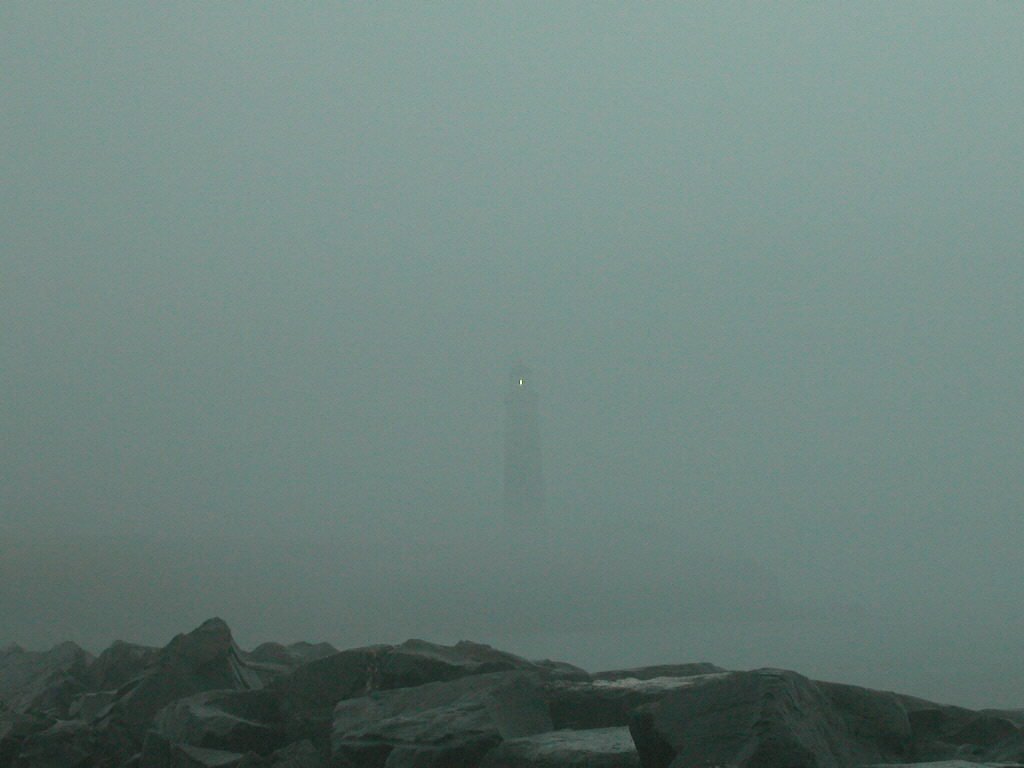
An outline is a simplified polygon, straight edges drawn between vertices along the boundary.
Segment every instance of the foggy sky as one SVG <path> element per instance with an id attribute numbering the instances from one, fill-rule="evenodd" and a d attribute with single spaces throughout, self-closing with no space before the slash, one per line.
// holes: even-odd
<path id="1" fill-rule="evenodd" d="M 472 637 L 591 666 L 705 659 L 740 666 L 766 664 L 970 704 L 1024 705 L 1020 655 L 1024 477 L 1024 9 L 1018 3 L 300 4 L 4 2 L 0 7 L 0 466 L 0 640 L 43 646 L 69 637 L 98 646 L 118 636 L 159 644 L 213 614 L 225 616 L 241 641 L 325 639 L 337 643 Z M 548 519 L 546 533 L 508 547 L 499 511 L 502 399 L 508 368 L 520 358 L 533 369 L 540 398 Z M 545 563 L 563 589 L 519 631 L 543 579 L 510 591 L 500 575 L 517 562 Z M 590 599 L 586 622 L 558 624 L 561 606 Z M 657 618 L 677 590 L 687 609 Z"/>

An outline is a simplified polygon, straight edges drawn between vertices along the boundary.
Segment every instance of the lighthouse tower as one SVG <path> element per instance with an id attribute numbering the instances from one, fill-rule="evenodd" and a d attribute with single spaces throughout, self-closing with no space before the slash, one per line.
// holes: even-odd
<path id="1" fill-rule="evenodd" d="M 538 407 L 538 396 L 533 387 L 529 369 L 520 364 L 512 369 L 505 401 L 504 444 L 504 489 L 503 498 L 505 514 L 510 522 L 523 522 L 536 521 L 540 517 L 544 506 Z"/>

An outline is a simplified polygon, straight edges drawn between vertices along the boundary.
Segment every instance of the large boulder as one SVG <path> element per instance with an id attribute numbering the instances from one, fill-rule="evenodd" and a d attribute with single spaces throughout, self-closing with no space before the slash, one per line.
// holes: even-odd
<path id="1" fill-rule="evenodd" d="M 0 650 L 0 702 L 9 708 L 19 711 L 35 710 L 61 716 L 65 715 L 67 707 L 75 696 L 89 688 L 87 669 L 92 660 L 92 656 L 73 642 L 63 642 L 44 652 L 27 651 L 13 644 Z"/>
<path id="2" fill-rule="evenodd" d="M 45 731 L 55 723 L 54 718 L 34 713 L 20 713 L 0 703 L 0 768 L 9 768 L 21 750 L 24 743 L 30 736 Z"/>
<path id="3" fill-rule="evenodd" d="M 136 678 L 117 700 L 110 714 L 126 723 L 148 726 L 158 711 L 168 704 L 180 698 L 205 691 L 225 689 L 246 690 L 262 688 L 262 681 L 245 663 L 226 623 L 219 619 L 210 619 L 190 633 L 178 635 L 154 657 L 146 670 Z"/>
<path id="4" fill-rule="evenodd" d="M 169 644 L 153 656 L 144 671 L 123 686 L 112 703 L 102 709 L 92 725 L 96 733 L 98 748 L 112 763 L 124 759 L 140 750 L 146 733 L 160 710 L 177 700 L 207 691 L 218 690 L 252 690 L 262 688 L 263 681 L 244 660 L 225 622 L 211 618 L 190 633 L 177 635 Z"/>
<path id="5" fill-rule="evenodd" d="M 45 730 L 29 735 L 20 746 L 17 756 L 12 762 L 13 768 L 90 768 L 97 764 L 96 759 L 98 752 L 93 731 L 85 722 L 72 720 L 65 720 L 56 722 Z"/>
<path id="6" fill-rule="evenodd" d="M 541 682 L 534 672 L 511 671 L 468 676 L 452 681 L 377 692 L 364 697 L 342 701 L 335 708 L 331 743 L 333 756 L 340 762 L 368 768 L 456 768 L 477 766 L 485 754 L 503 740 L 551 731 L 551 723 Z"/>
<path id="7" fill-rule="evenodd" d="M 896 694 L 850 685 L 819 681 L 814 684 L 822 693 L 842 721 L 845 735 L 858 746 L 853 750 L 855 754 L 877 755 L 888 758 L 904 757 L 913 753 L 912 725 L 903 703 Z"/>
<path id="8" fill-rule="evenodd" d="M 443 646 L 419 640 L 410 640 L 397 646 L 381 645 L 347 650 L 304 664 L 270 686 L 281 695 L 282 714 L 287 724 L 289 741 L 308 739 L 323 749 L 330 738 L 334 707 L 338 702 L 367 695 L 374 692 L 392 690 L 504 671 L 529 671 L 547 679 L 586 676 L 583 671 L 569 665 L 547 662 L 534 663 L 479 643 L 461 642 L 453 646 Z"/>
<path id="9" fill-rule="evenodd" d="M 270 688 L 278 695 L 289 741 L 311 740 L 322 752 L 329 752 L 329 742 L 333 708 L 339 701 L 365 695 L 381 684 L 378 670 L 381 658 L 391 646 L 374 646 L 343 651 L 298 667 L 290 674 L 273 683 Z"/>
<path id="10" fill-rule="evenodd" d="M 134 680 L 155 662 L 160 653 L 160 649 L 121 641 L 116 641 L 97 657 L 89 667 L 88 672 L 93 691 L 115 691 Z"/>
<path id="11" fill-rule="evenodd" d="M 287 740 L 277 698 L 272 692 L 266 690 L 232 691 L 217 690 L 205 692 L 174 701 L 159 712 L 154 721 L 153 730 L 167 742 L 223 751 L 250 752 L 265 755 L 285 746 Z"/>
<path id="12" fill-rule="evenodd" d="M 382 658 L 380 669 L 383 684 L 388 687 L 406 687 L 432 682 L 457 679 L 465 676 L 515 670 L 533 670 L 548 675 L 560 676 L 570 674 L 572 670 L 585 674 L 570 665 L 550 661 L 532 662 L 507 652 L 497 650 L 488 645 L 461 640 L 453 646 L 446 646 L 413 639 L 394 647 Z"/>
<path id="13" fill-rule="evenodd" d="M 870 763 L 896 762 L 908 756 L 911 733 L 906 713 L 891 696 L 861 689 L 839 690 L 828 685 L 821 686 L 796 673 L 779 670 L 759 670 L 704 677 L 699 683 L 667 693 L 658 703 L 642 706 L 634 713 L 630 728 L 645 768 L 679 768 L 696 765 L 726 765 L 742 768 L 842 768 Z"/>
<path id="14" fill-rule="evenodd" d="M 1024 762 L 1024 731 L 1017 713 L 1011 711 L 1003 712 L 993 710 L 980 712 L 954 706 L 940 704 L 908 696 L 898 696 L 899 700 L 907 712 L 913 735 L 913 758 L 920 761 L 928 760 L 937 761 L 957 758 L 975 761 L 1012 762 Z"/>
<path id="15" fill-rule="evenodd" d="M 268 684 L 289 674 L 302 665 L 338 653 L 337 649 L 327 643 L 314 644 L 302 642 L 285 645 L 271 642 L 267 642 L 248 652 L 242 652 L 242 657 L 248 668 L 261 679 L 263 684 Z"/>
<path id="16" fill-rule="evenodd" d="M 95 759 L 116 765 L 140 747 L 145 732 L 157 712 L 168 703 L 198 691 L 223 688 L 248 689 L 262 686 L 261 676 L 245 661 L 225 623 L 214 618 L 190 633 L 177 636 L 163 650 L 118 641 L 95 659 L 73 643 L 63 643 L 44 653 L 31 653 L 12 645 L 0 653 L 0 694 L 11 708 L 50 716 L 62 721 L 46 729 L 34 728 L 30 738 L 13 730 L 3 738 L 0 754 L 18 753 L 18 765 L 44 765 L 52 754 L 54 763 L 71 765 L 86 744 Z M 21 722 L 17 727 L 23 732 L 27 726 Z"/>
<path id="17" fill-rule="evenodd" d="M 488 753 L 480 764 L 480 768 L 640 768 L 641 762 L 627 727 L 586 730 L 561 730 L 504 741 Z"/>

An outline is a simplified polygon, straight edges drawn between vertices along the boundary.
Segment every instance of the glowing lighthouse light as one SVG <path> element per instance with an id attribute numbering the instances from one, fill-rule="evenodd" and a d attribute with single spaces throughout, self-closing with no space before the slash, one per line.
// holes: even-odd
<path id="1" fill-rule="evenodd" d="M 518 525 L 540 520 L 544 507 L 544 500 L 538 406 L 539 395 L 530 369 L 520 363 L 510 370 L 505 382 L 503 505 L 509 521 Z"/>

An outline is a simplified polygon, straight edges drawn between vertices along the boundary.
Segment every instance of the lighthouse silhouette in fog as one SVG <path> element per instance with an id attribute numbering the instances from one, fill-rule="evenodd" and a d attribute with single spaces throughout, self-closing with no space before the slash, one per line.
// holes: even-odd
<path id="1" fill-rule="evenodd" d="M 505 401 L 504 442 L 504 477 L 503 500 L 506 517 L 513 522 L 522 521 L 527 522 L 539 519 L 543 511 L 544 501 L 538 409 L 538 396 L 532 385 L 529 369 L 520 364 L 512 369 Z"/>

